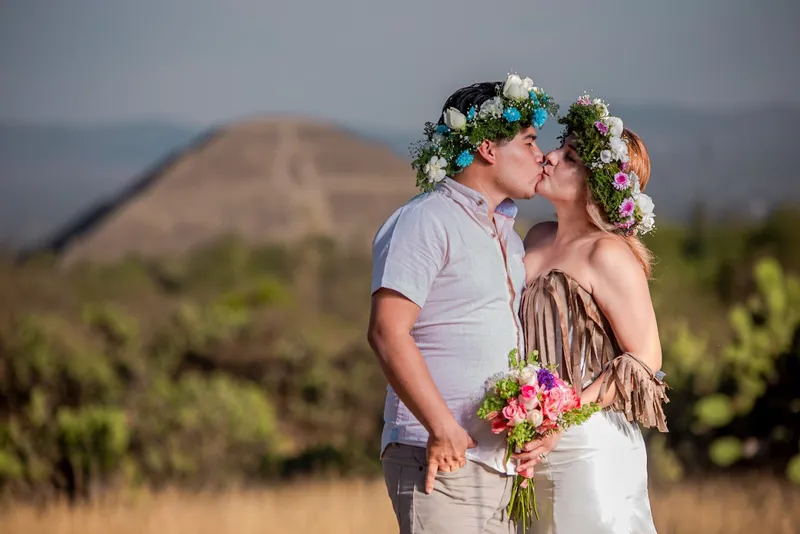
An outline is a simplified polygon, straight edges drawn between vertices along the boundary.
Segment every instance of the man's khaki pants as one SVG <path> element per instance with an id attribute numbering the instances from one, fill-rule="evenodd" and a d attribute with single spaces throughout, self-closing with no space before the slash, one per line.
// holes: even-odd
<path id="1" fill-rule="evenodd" d="M 383 455 L 383 468 L 388 492 L 398 521 L 400 534 L 507 534 L 515 532 L 512 524 L 509 520 L 505 509 L 509 503 L 514 477 L 496 473 L 473 461 L 468 461 L 464 467 L 454 472 L 437 472 L 433 493 L 425 494 L 425 484 L 427 461 L 425 448 L 390 443 Z"/>

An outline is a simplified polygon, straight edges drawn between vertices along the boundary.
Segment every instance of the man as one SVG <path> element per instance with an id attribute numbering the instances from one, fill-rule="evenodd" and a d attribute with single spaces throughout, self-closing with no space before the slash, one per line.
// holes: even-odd
<path id="1" fill-rule="evenodd" d="M 530 81 L 511 74 L 505 82 L 486 82 L 459 89 L 446 101 L 438 125 L 427 127 L 427 142 L 423 144 L 413 165 L 418 171 L 418 184 L 427 190 L 396 211 L 381 227 L 373 242 L 372 304 L 368 338 L 389 382 L 385 406 L 382 457 L 386 484 L 402 533 L 486 533 L 511 532 L 512 526 L 504 510 L 509 502 L 515 465 L 504 463 L 505 437 L 492 434 L 488 422 L 477 420 L 476 411 L 489 376 L 508 370 L 508 352 L 513 349 L 525 352 L 518 312 L 520 296 L 525 280 L 523 243 L 513 229 L 516 207 L 511 198 L 532 198 L 542 173 L 543 154 L 536 143 L 537 129 L 555 108 L 547 96 Z"/>

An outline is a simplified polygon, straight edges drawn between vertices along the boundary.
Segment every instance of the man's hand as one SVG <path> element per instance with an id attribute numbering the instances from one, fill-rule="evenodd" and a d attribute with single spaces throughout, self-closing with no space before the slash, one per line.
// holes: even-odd
<path id="1" fill-rule="evenodd" d="M 513 454 L 512 457 L 518 460 L 517 472 L 520 473 L 528 469 L 532 469 L 537 464 L 541 461 L 543 455 L 546 455 L 554 449 L 563 435 L 559 432 L 549 435 L 542 439 L 529 442 L 523 447 L 522 452 Z"/>
<path id="2" fill-rule="evenodd" d="M 453 423 L 444 428 L 441 432 L 430 434 L 427 445 L 427 457 L 428 465 L 424 491 L 429 494 L 433 491 L 437 471 L 451 472 L 461 468 L 466 464 L 466 450 L 477 446 L 477 444 L 462 426 L 457 424 L 454 419 Z"/>

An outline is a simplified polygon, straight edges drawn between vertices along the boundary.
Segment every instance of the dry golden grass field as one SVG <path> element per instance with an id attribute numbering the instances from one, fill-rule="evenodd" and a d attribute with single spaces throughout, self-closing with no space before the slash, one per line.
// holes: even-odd
<path id="1" fill-rule="evenodd" d="M 394 519 L 382 481 L 347 481 L 288 486 L 284 488 L 214 494 L 191 494 L 179 492 L 167 492 L 156 495 L 147 493 L 71 508 L 59 505 L 40 510 L 27 506 L 10 506 L 0 511 L 0 533 L 7 534 L 276 534 L 281 533 L 380 534 L 396 532 Z M 651 495 L 659 534 L 797 534 L 800 530 L 800 488 L 764 479 L 746 481 L 721 480 L 680 484 L 654 490 Z"/>

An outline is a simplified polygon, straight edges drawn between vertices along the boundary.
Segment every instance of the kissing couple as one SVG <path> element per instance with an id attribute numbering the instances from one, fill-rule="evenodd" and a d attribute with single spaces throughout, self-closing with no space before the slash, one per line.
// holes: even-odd
<path id="1" fill-rule="evenodd" d="M 427 123 L 424 138 L 413 152 L 417 183 L 423 192 L 395 211 L 377 232 L 373 244 L 372 298 L 368 338 L 388 381 L 381 455 L 386 484 L 401 534 L 489 534 L 514 532 L 516 525 L 507 512 L 515 475 L 531 470 L 540 513 L 532 532 L 590 534 L 655 533 L 648 493 L 646 452 L 640 426 L 667 431 L 662 405 L 666 402 L 658 328 L 649 290 L 652 255 L 639 238 L 654 227 L 653 201 L 644 192 L 650 176 L 650 161 L 644 142 L 611 114 L 605 102 L 583 94 L 558 121 L 564 127 L 560 147 L 544 155 L 536 140 L 549 115 L 556 118 L 559 106 L 530 79 L 512 74 L 503 82 L 477 83 L 457 90 L 446 100 L 437 123 Z M 489 378 L 508 371 L 510 349 L 525 355 L 537 350 L 542 364 L 552 366 L 575 390 L 584 404 L 596 403 L 603 407 L 583 424 L 530 442 L 506 461 L 506 437 L 492 432 L 492 425 L 474 415 Z M 536 223 L 522 239 L 515 231 L 516 199 L 530 199 L 538 194 L 553 203 L 558 221 Z"/>

